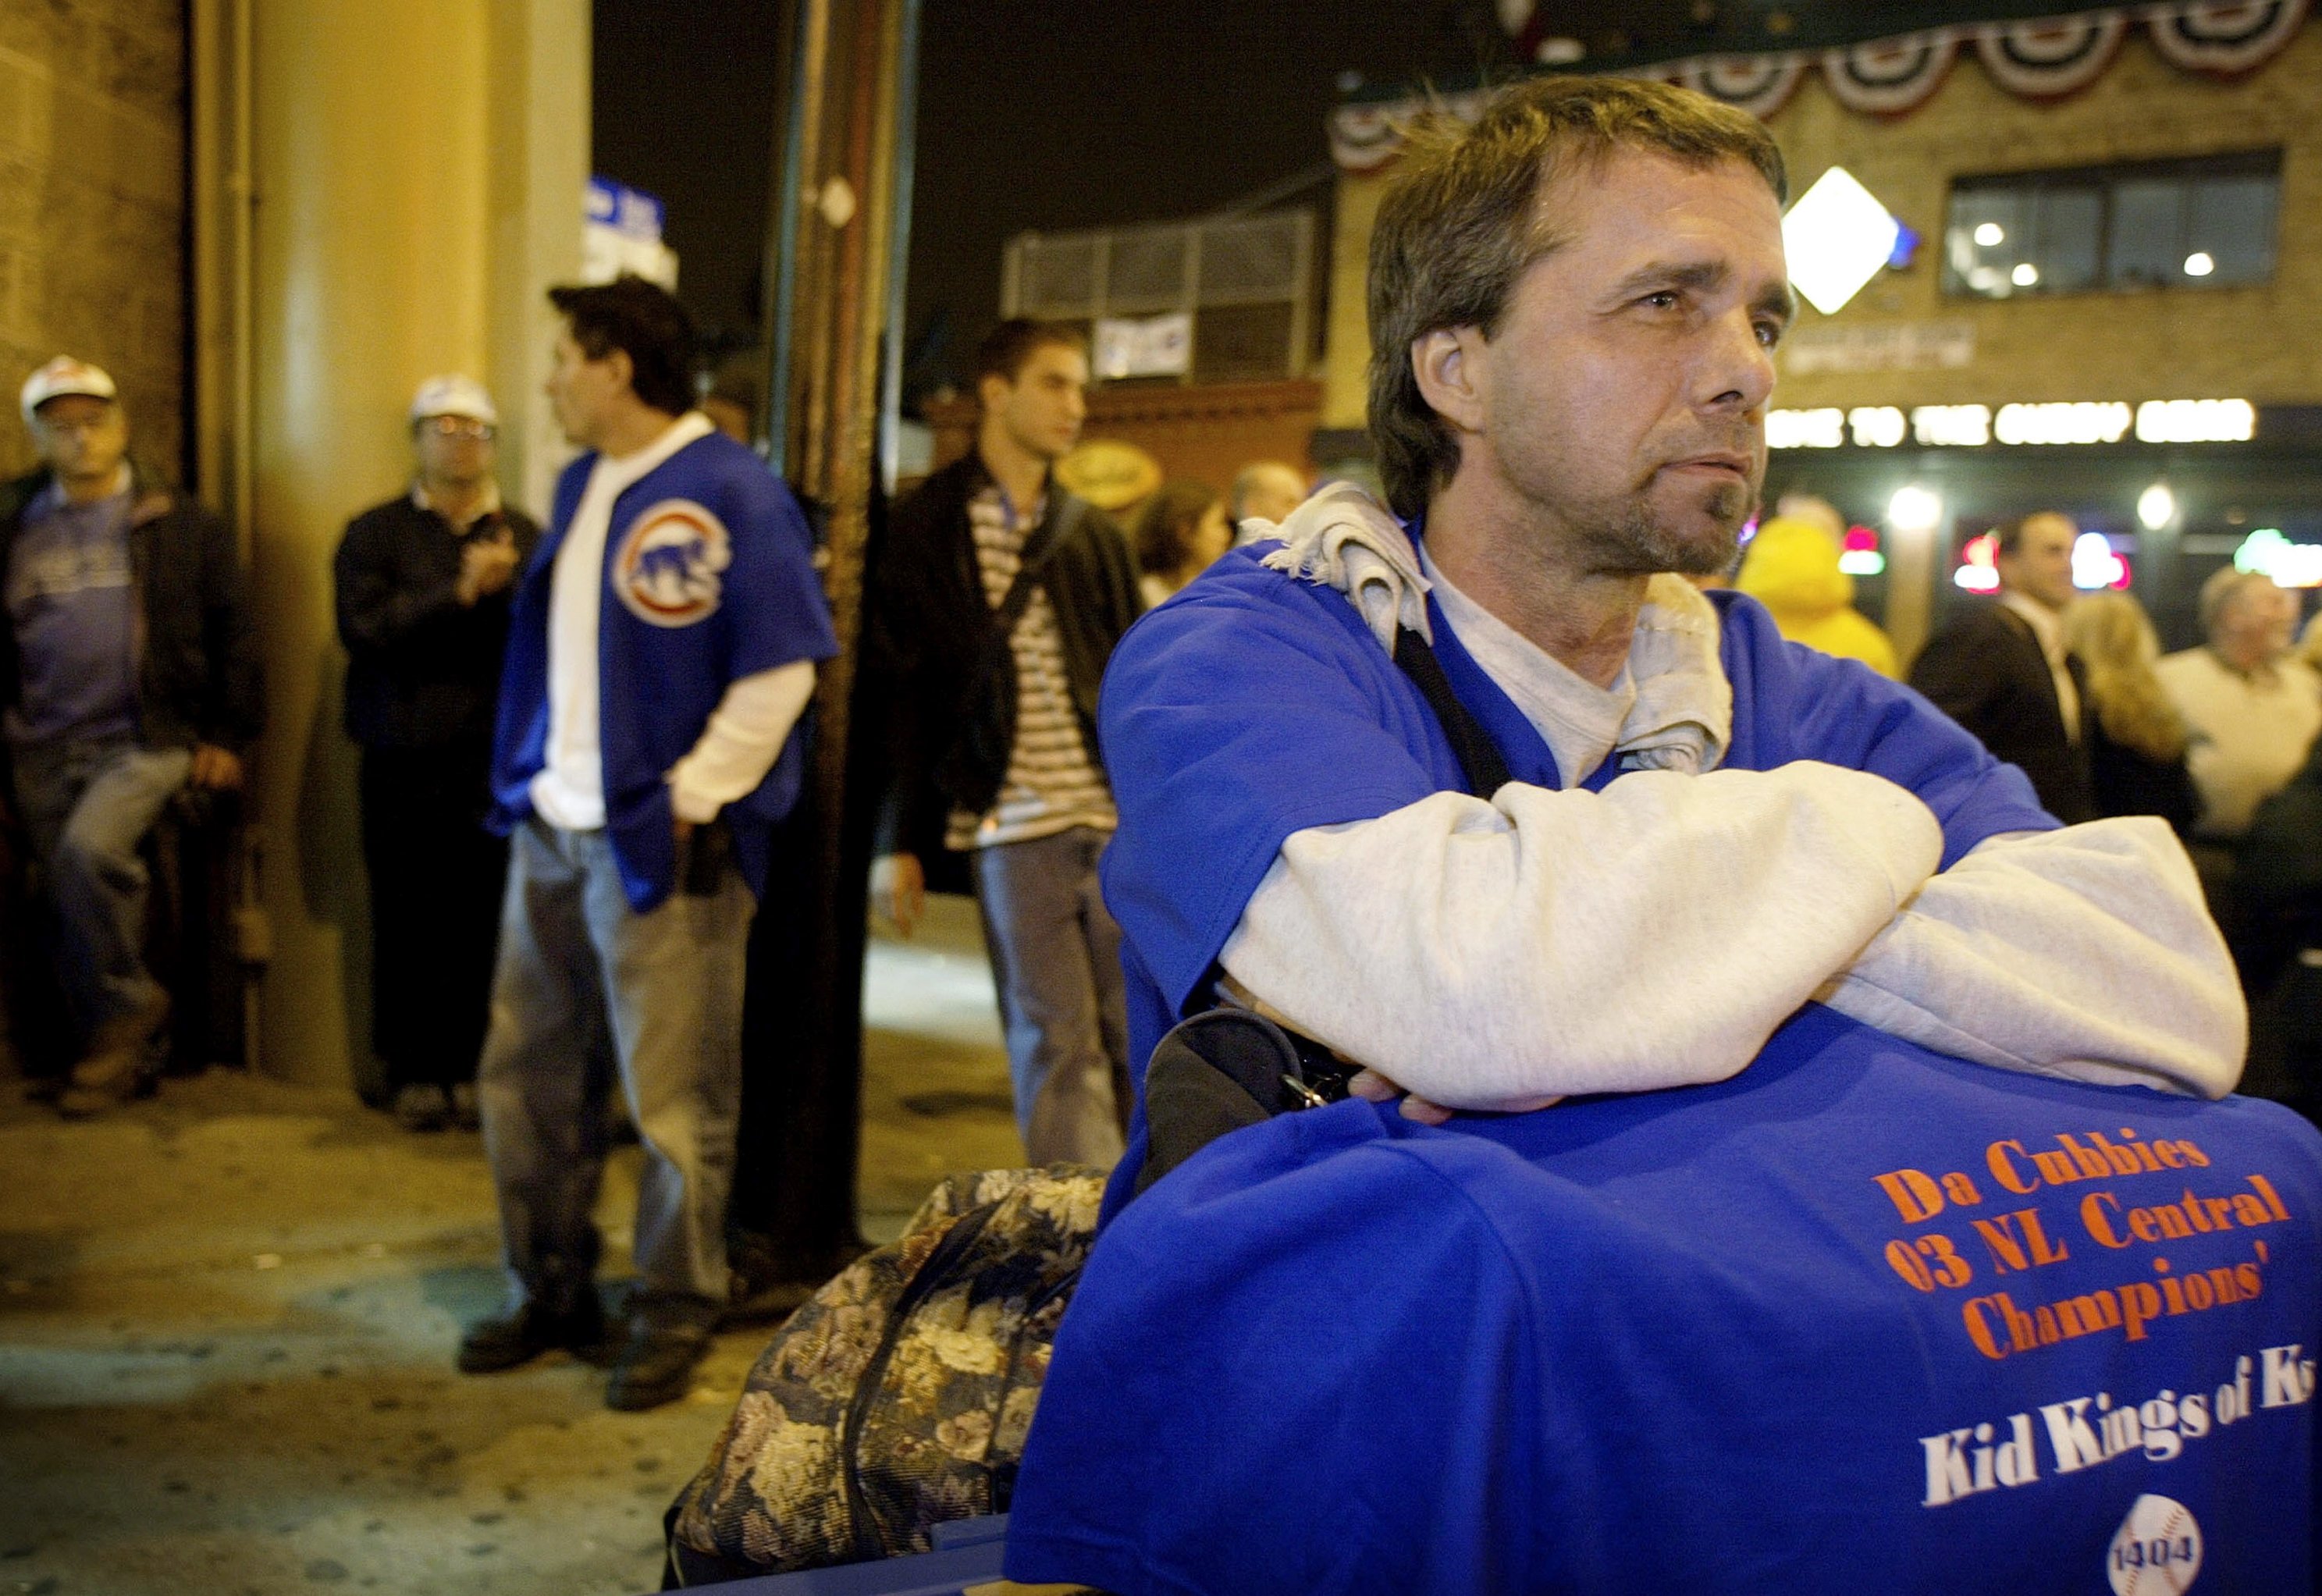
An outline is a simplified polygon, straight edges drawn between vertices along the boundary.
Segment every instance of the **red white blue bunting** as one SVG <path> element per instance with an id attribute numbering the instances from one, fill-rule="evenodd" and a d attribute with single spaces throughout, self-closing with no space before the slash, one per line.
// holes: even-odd
<path id="1" fill-rule="evenodd" d="M 1743 55 L 1710 57 L 1681 63 L 1674 74 L 1677 82 L 1763 119 L 1773 115 L 1792 98 L 1809 65 L 1803 56 Z"/>
<path id="2" fill-rule="evenodd" d="M 1823 56 L 1824 77 L 1833 96 L 1845 107 L 1861 113 L 1897 115 L 1914 109 L 1934 94 L 1957 57 L 1958 38 L 1950 30 L 1937 30 L 1828 50 Z"/>
<path id="3" fill-rule="evenodd" d="M 2253 3 L 2158 5 L 2149 8 L 2147 18 L 2156 52 L 2180 68 L 2228 77 L 2250 72 L 2285 48 L 2307 17 L 2308 0 L 2256 0 Z"/>
<path id="4" fill-rule="evenodd" d="M 2259 68 L 2288 47 L 2308 18 L 2314 0 L 2171 0 L 2155 4 L 2116 5 L 2041 19 L 1956 25 L 1820 51 L 1789 50 L 1696 57 L 1627 68 L 1627 76 L 1682 84 L 1767 119 L 1792 98 L 1807 71 L 1818 65 L 1834 98 L 1858 113 L 1897 117 L 1914 109 L 1935 94 L 1962 50 L 1970 46 L 1986 73 L 2001 89 L 2025 99 L 2055 100 L 2085 89 L 2115 60 L 2131 26 L 2144 24 L 2158 55 L 2181 69 L 2222 77 L 2236 77 Z M 1337 163 L 1350 173 L 1377 170 L 1395 158 L 1409 123 L 1433 110 L 1474 121 L 1490 96 L 1486 90 L 1442 98 L 1343 106 L 1333 114 L 1330 133 Z M 1550 47 L 1537 0 L 1500 0 L 1501 21 L 1526 51 Z"/>
<path id="5" fill-rule="evenodd" d="M 1490 90 L 1473 90 L 1458 94 L 1339 107 L 1330 119 L 1329 133 L 1334 162 L 1341 170 L 1360 174 L 1378 169 L 1392 162 L 1403 147 L 1411 125 L 1431 115 L 1449 116 L 1471 124 L 1477 120 L 1493 96 Z"/>
<path id="6" fill-rule="evenodd" d="M 2130 20 L 2126 14 L 2116 11 L 2045 20 L 1988 24 L 1974 31 L 1977 55 L 1985 70 L 1998 86 L 2017 96 L 2038 100 L 2059 99 L 2078 92 L 2095 81 L 2109 65 L 2125 36 Z"/>

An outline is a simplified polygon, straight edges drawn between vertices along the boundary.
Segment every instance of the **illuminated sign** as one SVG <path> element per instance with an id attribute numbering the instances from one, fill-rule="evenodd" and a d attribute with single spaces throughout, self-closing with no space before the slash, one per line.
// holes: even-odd
<path id="1" fill-rule="evenodd" d="M 1990 442 L 1991 413 L 1988 406 L 1977 405 L 1917 406 L 1910 413 L 1915 441 L 1922 445 L 1979 447 Z"/>
<path id="2" fill-rule="evenodd" d="M 2031 445 L 2110 443 L 2118 442 L 2129 430 L 2133 415 L 2128 404 L 2107 403 L 2013 404 L 2001 406 L 1994 421 L 1993 434 L 2004 445 Z"/>
<path id="3" fill-rule="evenodd" d="M 2270 576 L 2279 587 L 2303 588 L 2322 587 L 2322 544 L 2291 543 L 2278 528 L 2263 528 L 2253 531 L 2244 541 L 2233 557 L 2237 570 Z"/>
<path id="4" fill-rule="evenodd" d="M 1839 569 L 1850 576 L 1871 577 L 1882 574 L 1886 568 L 1886 561 L 1879 547 L 1879 537 L 1875 530 L 1860 524 L 1847 528 L 1839 561 Z"/>
<path id="5" fill-rule="evenodd" d="M 1860 406 L 1849 411 L 1847 420 L 1852 440 L 1858 447 L 1893 447 L 1901 443 L 1906 434 L 1907 424 L 1904 412 L 1893 406 Z"/>
<path id="6" fill-rule="evenodd" d="M 1998 590 L 2000 580 L 1996 566 L 1997 541 L 1993 534 L 1986 533 L 1970 540 L 1961 549 L 1961 563 L 1954 572 L 1953 579 L 1956 585 L 1970 592 L 1989 593 Z"/>
<path id="7" fill-rule="evenodd" d="M 2010 447 L 2117 443 L 2131 434 L 2146 443 L 2241 442 L 2254 438 L 2256 408 L 2245 399 L 2148 400 L 2134 406 L 2123 401 L 2006 404 L 1995 409 L 1980 404 L 1919 406 L 1906 411 L 1884 406 L 1769 410 L 1767 415 L 1767 441 L 1772 449 L 1841 447 L 1850 440 L 1858 447 L 1892 448 L 1909 439 L 1926 447 L 1981 447 L 1995 442 Z"/>
<path id="8" fill-rule="evenodd" d="M 2072 551 L 2073 584 L 2080 590 L 2119 589 L 2129 587 L 2130 570 L 2126 560 L 2116 552 L 2103 534 L 2094 532 L 2082 532 L 2075 540 Z"/>
<path id="9" fill-rule="evenodd" d="M 1858 180 L 1842 168 L 1833 165 L 1800 197 L 1783 220 L 1783 234 L 1793 285 L 1824 315 L 1834 315 L 1895 257 L 1902 230 L 1899 223 Z"/>
<path id="10" fill-rule="evenodd" d="M 2254 434 L 2255 408 L 2244 399 L 2203 400 L 2148 401 L 2136 406 L 2135 434 L 2140 441 L 2149 442 L 2248 442 Z"/>
<path id="11" fill-rule="evenodd" d="M 1836 407 L 1802 410 L 1774 410 L 1768 413 L 1766 425 L 1768 446 L 1772 449 L 1838 448 L 1844 442 L 1845 413 Z"/>

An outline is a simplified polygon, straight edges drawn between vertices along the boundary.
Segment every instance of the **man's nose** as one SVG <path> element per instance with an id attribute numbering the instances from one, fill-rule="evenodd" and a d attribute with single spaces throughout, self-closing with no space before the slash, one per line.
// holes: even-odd
<path id="1" fill-rule="evenodd" d="M 1703 386 L 1709 407 L 1748 412 L 1762 408 L 1769 398 L 1776 377 L 1773 351 L 1761 338 L 1755 315 L 1743 308 L 1719 318 L 1713 325 L 1710 348 L 1703 369 Z"/>

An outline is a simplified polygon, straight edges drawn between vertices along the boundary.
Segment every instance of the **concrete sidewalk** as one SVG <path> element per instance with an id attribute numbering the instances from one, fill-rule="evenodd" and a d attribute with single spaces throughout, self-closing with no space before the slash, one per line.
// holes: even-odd
<path id="1" fill-rule="evenodd" d="M 663 1509 L 705 1457 L 768 1330 L 723 1335 L 688 1400 L 641 1416 L 604 1409 L 601 1374 L 560 1354 L 507 1375 L 464 1379 L 451 1370 L 459 1327 L 496 1305 L 502 1290 L 491 1193 L 475 1135 L 410 1136 L 343 1094 L 215 1072 L 102 1121 L 67 1126 L 0 1087 L 0 1596 L 132 1596 L 192 1591 L 263 1596 L 339 1587 L 436 1596 L 616 1596 L 657 1586 Z M 991 991 L 971 904 L 949 899 L 914 944 L 873 944 L 869 982 L 862 1208 L 867 1233 L 885 1240 L 943 1172 L 1019 1162 Z M 616 1156 L 600 1211 L 612 1276 L 625 1268 L 635 1161 L 633 1148 Z"/>

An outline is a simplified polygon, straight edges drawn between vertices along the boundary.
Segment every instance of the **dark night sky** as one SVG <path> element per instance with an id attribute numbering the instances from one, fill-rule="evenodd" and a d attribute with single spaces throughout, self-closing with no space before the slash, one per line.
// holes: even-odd
<path id="1" fill-rule="evenodd" d="M 908 330 L 915 346 L 938 321 L 946 330 L 937 371 L 954 365 L 998 315 L 1001 247 L 1017 232 L 1185 218 L 1222 205 L 1326 159 L 1325 121 L 1345 70 L 1380 83 L 1462 79 L 1510 58 L 1490 0 L 1133 0 L 1095 5 L 1056 0 L 925 0 Z M 764 220 L 775 100 L 777 0 L 596 0 L 595 170 L 659 195 L 668 203 L 668 241 L 681 255 L 681 293 L 705 330 L 746 328 Z M 1834 22 L 1859 27 L 1874 13 L 1905 27 L 1976 7 L 1894 0 L 1543 0 L 1557 31 L 1605 48 L 1615 27 L 1640 47 L 1768 46 L 1767 13 L 1785 11 L 1802 37 Z"/>

